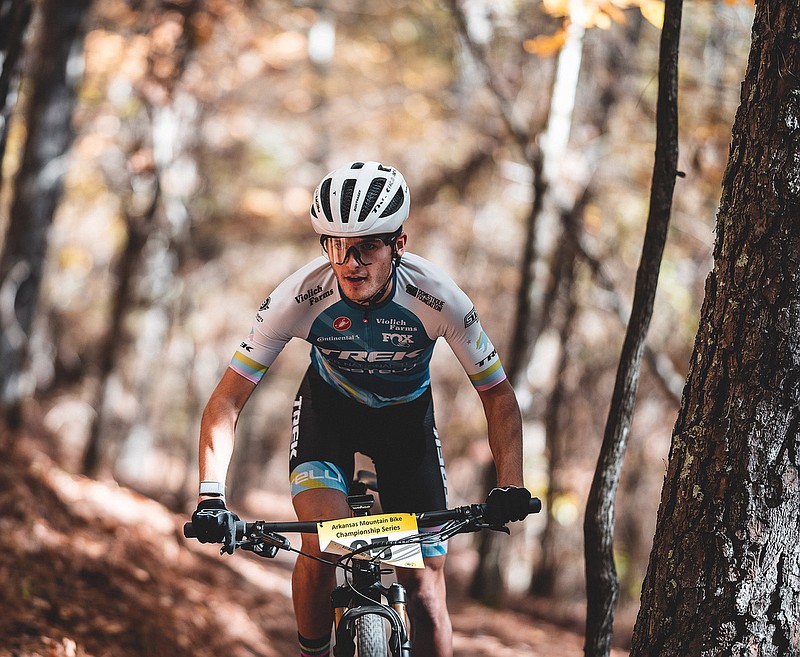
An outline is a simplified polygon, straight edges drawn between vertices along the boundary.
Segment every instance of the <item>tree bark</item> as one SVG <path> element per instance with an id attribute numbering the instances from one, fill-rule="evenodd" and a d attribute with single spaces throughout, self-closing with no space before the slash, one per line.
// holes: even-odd
<path id="1" fill-rule="evenodd" d="M 576 295 L 576 273 L 578 262 L 576 255 L 576 244 L 573 239 L 563 240 L 557 259 L 561 270 L 558 276 L 559 287 L 563 289 L 563 316 L 558 327 L 561 352 L 555 378 L 555 383 L 547 399 L 544 421 L 547 459 L 547 489 L 545 505 L 548 511 L 541 539 L 541 559 L 532 576 L 529 589 L 532 594 L 549 597 L 557 596 L 559 591 L 559 574 L 564 570 L 560 538 L 560 525 L 552 510 L 558 497 L 571 488 L 571 483 L 564 474 L 565 466 L 569 461 L 569 446 L 572 441 L 571 433 L 561 429 L 565 400 L 568 395 L 566 374 L 570 361 L 569 345 L 578 311 Z M 574 212 L 561 218 L 565 226 L 564 232 L 568 235 L 574 233 L 574 225 L 581 217 L 586 205 L 582 202 L 575 207 Z"/>
<path id="2" fill-rule="evenodd" d="M 3 182 L 3 163 L 11 118 L 15 108 L 21 75 L 21 63 L 25 49 L 25 38 L 33 9 L 32 0 L 0 0 L 0 69 L 0 187 Z"/>
<path id="3" fill-rule="evenodd" d="M 75 64 L 81 59 L 84 33 L 83 21 L 91 0 L 45 0 L 41 5 L 42 16 L 31 80 L 33 89 L 27 115 L 27 139 L 20 169 L 17 177 L 10 221 L 0 263 L 0 405 L 12 426 L 18 422 L 21 396 L 32 391 L 33 385 L 24 375 L 29 339 L 37 305 L 48 242 L 48 232 L 62 191 L 67 155 L 73 140 L 71 120 L 82 67 Z"/>
<path id="4" fill-rule="evenodd" d="M 632 656 L 751 655 L 774 657 L 800 654 L 800 338 L 800 84 L 796 73 L 800 70 L 800 6 L 795 2 L 767 0 L 757 3 L 750 56 L 736 119 L 718 216 L 713 269 L 707 280 L 705 299 L 681 409 L 674 430 L 652 552 L 633 638 Z"/>
<path id="5" fill-rule="evenodd" d="M 631 317 L 626 334 L 600 453 L 587 504 L 584 522 L 587 610 L 585 652 L 587 656 L 610 655 L 614 611 L 620 589 L 613 556 L 613 538 L 616 494 L 633 413 L 646 337 L 652 313 L 663 251 L 666 240 L 677 168 L 678 145 L 677 85 L 678 79 L 678 50 L 683 0 L 666 0 L 659 59 L 659 89 L 657 107 L 657 138 L 649 214 L 641 259 L 637 276 Z"/>
<path id="6" fill-rule="evenodd" d="M 187 239 L 189 218 L 183 195 L 164 184 L 164 173 L 181 158 L 190 159 L 185 150 L 195 116 L 194 100 L 187 97 L 181 98 L 176 88 L 194 48 L 195 37 L 191 19 L 198 9 L 200 0 L 186 0 L 177 4 L 160 0 L 155 0 L 142 15 L 142 31 L 153 31 L 167 21 L 174 21 L 178 28 L 169 47 L 156 43 L 152 36 L 147 80 L 140 90 L 142 104 L 147 113 L 146 132 L 135 143 L 140 149 L 142 144 L 152 153 L 152 164 L 139 171 L 133 166 L 128 167 L 133 173 L 125 209 L 128 241 L 117 262 L 117 279 L 111 314 L 100 352 L 97 395 L 94 404 L 96 414 L 83 455 L 82 472 L 95 476 L 107 465 L 113 465 L 118 476 L 129 484 L 137 478 L 144 457 L 150 448 L 153 433 L 148 425 L 148 414 L 145 410 L 153 392 L 152 378 L 153 362 L 161 351 L 170 319 L 167 306 L 171 303 L 169 296 L 179 256 Z M 135 367 L 130 369 L 125 384 L 140 403 L 133 422 L 119 420 L 107 407 L 106 402 L 109 384 L 125 351 L 131 347 L 132 336 L 121 329 L 131 309 L 146 307 L 136 340 L 145 345 Z M 151 285 L 142 285 L 141 297 L 137 297 L 135 289 L 145 275 L 151 279 Z M 114 448 L 120 451 L 113 464 L 107 455 Z M 116 422 L 118 426 L 109 432 L 107 424 Z M 150 248 L 151 263 L 144 256 Z M 181 183 L 186 184 L 186 173 Z"/>

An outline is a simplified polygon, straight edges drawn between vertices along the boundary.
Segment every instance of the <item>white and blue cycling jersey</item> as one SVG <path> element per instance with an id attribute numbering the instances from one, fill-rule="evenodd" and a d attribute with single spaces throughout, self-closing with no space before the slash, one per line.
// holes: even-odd
<path id="1" fill-rule="evenodd" d="M 366 308 L 347 299 L 341 292 L 328 259 L 321 255 L 284 280 L 263 303 L 256 315 L 254 327 L 233 356 L 230 367 L 257 385 L 289 340 L 299 338 L 311 343 L 311 364 L 327 383 L 345 395 L 371 407 L 380 407 L 412 401 L 430 386 L 430 363 L 435 343 L 439 337 L 445 338 L 476 389 L 489 389 L 506 378 L 495 348 L 484 332 L 472 302 L 448 275 L 429 261 L 407 252 L 394 272 L 395 280 L 389 298 L 377 306 Z"/>

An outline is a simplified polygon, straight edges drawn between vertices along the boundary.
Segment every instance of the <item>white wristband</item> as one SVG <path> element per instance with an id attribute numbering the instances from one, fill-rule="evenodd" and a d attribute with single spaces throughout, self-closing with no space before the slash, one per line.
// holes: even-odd
<path id="1" fill-rule="evenodd" d="M 199 495 L 206 495 L 218 497 L 225 497 L 225 488 L 224 483 L 212 481 L 201 481 L 199 488 Z"/>

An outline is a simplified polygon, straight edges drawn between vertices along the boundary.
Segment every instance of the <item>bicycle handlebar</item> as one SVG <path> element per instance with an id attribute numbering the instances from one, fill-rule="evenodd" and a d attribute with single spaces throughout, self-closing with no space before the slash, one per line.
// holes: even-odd
<path id="1" fill-rule="evenodd" d="M 454 520 L 480 520 L 485 512 L 486 503 L 481 503 L 442 510 L 416 513 L 418 527 L 430 527 Z M 268 522 L 263 521 L 251 522 L 237 521 L 236 526 L 236 535 L 239 540 L 253 529 L 257 528 L 259 532 L 288 533 L 317 533 L 319 522 L 313 521 L 290 521 Z M 542 505 L 540 498 L 532 497 L 529 503 L 528 514 L 533 514 L 541 511 Z M 185 522 L 183 529 L 184 535 L 187 539 L 197 537 L 191 522 Z"/>
<path id="2" fill-rule="evenodd" d="M 240 539 L 257 526 L 259 530 L 264 532 L 285 533 L 316 533 L 318 528 L 318 523 L 315 521 L 289 521 L 267 522 L 263 521 L 251 522 L 245 522 L 240 520 L 236 522 L 236 531 L 237 539 Z M 186 538 L 197 538 L 192 522 L 185 522 L 183 529 L 183 533 Z"/>

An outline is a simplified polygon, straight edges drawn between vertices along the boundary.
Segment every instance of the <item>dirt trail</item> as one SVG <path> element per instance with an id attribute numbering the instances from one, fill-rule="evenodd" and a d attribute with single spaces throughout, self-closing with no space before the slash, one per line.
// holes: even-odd
<path id="1" fill-rule="evenodd" d="M 174 514 L 152 500 L 113 484 L 67 475 L 31 442 L 6 435 L 1 435 L 0 492 L 0 656 L 19 657 L 218 657 L 290 657 L 296 654 L 294 624 L 289 595 L 290 562 L 286 560 L 262 561 L 251 555 L 220 558 L 216 548 L 184 540 L 181 530 L 185 517 Z M 581 635 L 518 611 L 492 611 L 474 604 L 455 601 L 452 605 L 455 652 L 460 657 L 579 657 L 583 654 Z M 615 650 L 614 657 L 622 657 L 627 653 Z"/>

